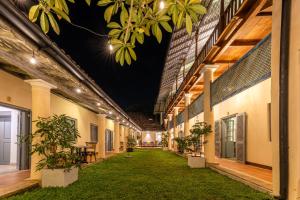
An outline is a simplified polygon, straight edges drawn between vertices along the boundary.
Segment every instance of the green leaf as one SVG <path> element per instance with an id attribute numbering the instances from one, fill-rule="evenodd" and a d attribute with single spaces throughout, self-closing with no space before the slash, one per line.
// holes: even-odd
<path id="1" fill-rule="evenodd" d="M 36 6 L 32 6 L 30 9 L 29 14 L 29 20 L 33 22 L 37 22 L 36 21 L 39 15 L 39 11 L 40 11 L 39 5 L 34 5 Z"/>
<path id="2" fill-rule="evenodd" d="M 112 15 L 114 7 L 114 5 L 112 5 L 107 8 L 106 9 L 104 13 L 104 18 L 106 22 L 110 22 Z"/>
<path id="3" fill-rule="evenodd" d="M 150 36 L 150 23 L 149 22 L 146 26 L 145 28 L 144 26 L 145 35 Z"/>
<path id="4" fill-rule="evenodd" d="M 159 21 L 169 21 L 170 19 L 170 17 L 166 15 L 159 17 Z"/>
<path id="5" fill-rule="evenodd" d="M 120 60 L 119 60 L 122 67 L 124 65 L 124 61 L 125 53 L 124 48 L 120 48 L 122 49 L 120 55 Z"/>
<path id="6" fill-rule="evenodd" d="M 190 4 L 199 4 L 201 2 L 198 0 L 190 0 L 189 3 Z"/>
<path id="7" fill-rule="evenodd" d="M 97 5 L 100 6 L 105 6 L 113 2 L 110 0 L 101 0 L 99 1 L 98 1 Z"/>
<path id="8" fill-rule="evenodd" d="M 166 22 L 162 21 L 161 23 L 160 21 L 160 25 L 168 32 L 172 32 L 172 29 L 168 22 Z"/>
<path id="9" fill-rule="evenodd" d="M 192 31 L 192 21 L 189 15 L 187 13 L 186 15 L 186 29 L 189 35 L 191 35 Z"/>
<path id="10" fill-rule="evenodd" d="M 56 20 L 53 16 L 52 13 L 48 12 L 50 13 L 47 13 L 50 23 L 53 29 L 58 36 L 60 33 L 60 29 L 58 24 Z"/>
<path id="11" fill-rule="evenodd" d="M 63 6 L 61 1 L 59 0 L 55 0 L 55 8 L 59 9 L 59 10 L 63 11 Z"/>
<path id="12" fill-rule="evenodd" d="M 68 2 L 75 3 L 75 1 L 73 0 L 67 0 L 70 1 Z"/>
<path id="13" fill-rule="evenodd" d="M 48 33 L 49 29 L 49 22 L 47 17 L 45 13 L 46 12 L 42 12 L 40 19 L 40 25 L 44 33 Z"/>
<path id="14" fill-rule="evenodd" d="M 194 5 L 190 5 L 189 8 L 196 12 L 198 14 L 202 15 L 206 13 L 206 8 L 203 6 L 199 4 L 192 4 Z"/>
<path id="15" fill-rule="evenodd" d="M 128 18 L 128 12 L 126 8 L 124 7 L 123 6 L 120 16 L 120 21 L 123 27 L 125 26 L 126 21 Z"/>
<path id="16" fill-rule="evenodd" d="M 111 22 L 106 26 L 109 28 L 121 28 L 120 24 L 119 24 L 116 22 Z"/>
<path id="17" fill-rule="evenodd" d="M 53 7 L 55 4 L 55 0 L 48 0 L 47 2 L 50 7 Z"/>
<path id="18" fill-rule="evenodd" d="M 117 63 L 118 61 L 119 63 L 121 55 L 122 51 L 123 48 L 119 48 L 121 49 L 117 50 L 115 58 Z"/>
<path id="19" fill-rule="evenodd" d="M 129 42 L 133 45 L 135 45 L 136 35 L 136 33 L 133 33 L 131 37 L 131 42 Z"/>
<path id="20" fill-rule="evenodd" d="M 116 38 L 119 36 L 122 31 L 123 30 L 117 29 L 114 29 L 110 30 L 110 31 L 108 35 Z"/>
<path id="21" fill-rule="evenodd" d="M 56 14 L 60 16 L 64 19 L 69 22 L 71 22 L 71 21 L 68 15 L 62 11 L 54 7 L 53 9 L 52 7 L 53 12 L 54 10 Z"/>
<path id="22" fill-rule="evenodd" d="M 152 34 L 156 37 L 158 42 L 160 43 L 162 39 L 162 33 L 159 27 L 158 23 L 154 23 L 156 24 L 152 25 Z"/>
<path id="23" fill-rule="evenodd" d="M 172 14 L 172 18 L 173 24 L 177 25 L 175 24 L 177 24 L 178 16 L 178 11 L 177 7 L 175 7 L 173 13 Z"/>
<path id="24" fill-rule="evenodd" d="M 85 0 L 85 1 L 90 7 L 91 3 L 91 0 Z"/>
<path id="25" fill-rule="evenodd" d="M 188 12 L 193 22 L 197 22 L 198 20 L 198 15 L 195 13 L 197 12 L 195 12 L 191 9 L 189 9 Z"/>
<path id="26" fill-rule="evenodd" d="M 122 41 L 118 39 L 111 39 L 110 41 L 112 45 L 122 44 Z"/>
<path id="27" fill-rule="evenodd" d="M 65 13 L 69 14 L 69 9 L 67 4 L 65 0 L 60 0 L 61 2 L 61 6 L 62 4 L 63 11 L 65 11 Z"/>
<path id="28" fill-rule="evenodd" d="M 144 34 L 142 33 L 138 34 L 140 33 L 137 33 L 136 36 L 137 41 L 141 44 L 145 43 L 144 42 Z"/>
<path id="29" fill-rule="evenodd" d="M 177 29 L 181 28 L 182 26 L 183 21 L 183 17 L 184 11 L 183 11 L 181 12 L 180 12 L 177 22 L 176 27 L 177 25 Z"/>
<path id="30" fill-rule="evenodd" d="M 125 59 L 128 65 L 132 64 L 131 63 L 131 58 L 129 53 L 127 49 L 125 51 Z"/>
<path id="31" fill-rule="evenodd" d="M 136 53 L 134 51 L 131 47 L 128 47 L 129 52 L 131 56 L 133 59 L 134 60 L 136 61 L 137 57 L 136 58 Z"/>

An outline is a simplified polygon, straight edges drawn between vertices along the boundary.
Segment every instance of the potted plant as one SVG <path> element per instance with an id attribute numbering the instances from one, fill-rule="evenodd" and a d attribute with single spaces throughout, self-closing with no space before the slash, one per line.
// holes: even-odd
<path id="1" fill-rule="evenodd" d="M 37 154 L 41 156 L 41 160 L 38 161 L 37 165 L 36 170 L 41 170 L 42 174 L 42 187 L 65 187 L 70 184 L 78 180 L 78 169 L 81 160 L 79 155 L 74 151 L 77 138 L 80 137 L 77 129 L 74 123 L 71 122 L 70 118 L 65 115 L 55 115 L 48 118 L 39 118 L 36 122 L 37 130 L 33 133 L 30 136 L 31 141 L 37 140 L 40 141 L 32 144 L 31 154 Z"/>
<path id="2" fill-rule="evenodd" d="M 177 144 L 177 149 L 178 153 L 183 154 L 185 150 L 186 150 L 189 145 L 189 140 L 185 137 L 178 137 L 174 138 L 174 140 Z"/>
<path id="3" fill-rule="evenodd" d="M 128 136 L 127 143 L 127 150 L 126 148 L 127 152 L 133 152 L 134 150 L 135 145 L 136 147 L 136 139 L 134 137 L 130 136 Z"/>
<path id="4" fill-rule="evenodd" d="M 168 133 L 162 133 L 162 139 L 161 143 L 164 151 L 168 150 L 168 136 L 169 138 Z"/>
<path id="5" fill-rule="evenodd" d="M 188 145 L 187 145 L 186 149 L 192 152 L 192 153 L 188 155 L 188 166 L 192 168 L 204 168 L 205 166 L 205 159 L 202 150 L 203 146 L 205 142 L 204 139 L 204 135 L 208 134 L 208 133 L 212 132 L 211 127 L 211 126 L 204 122 L 197 122 L 192 128 L 190 131 L 191 135 L 187 136 Z"/>

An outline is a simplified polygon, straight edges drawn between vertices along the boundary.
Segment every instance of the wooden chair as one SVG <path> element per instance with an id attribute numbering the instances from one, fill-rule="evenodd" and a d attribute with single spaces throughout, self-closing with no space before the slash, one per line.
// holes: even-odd
<path id="1" fill-rule="evenodd" d="M 96 147 L 97 143 L 95 142 L 86 142 L 86 147 L 87 145 L 86 152 L 87 156 L 90 156 L 90 162 L 92 162 L 92 156 L 94 156 L 96 162 L 97 158 L 96 160 L 97 151 L 96 153 Z"/>

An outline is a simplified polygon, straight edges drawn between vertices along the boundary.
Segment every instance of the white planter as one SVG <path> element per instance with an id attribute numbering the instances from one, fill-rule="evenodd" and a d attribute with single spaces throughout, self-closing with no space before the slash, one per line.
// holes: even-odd
<path id="1" fill-rule="evenodd" d="M 205 168 L 205 159 L 204 157 L 196 156 L 188 155 L 188 166 L 191 168 Z"/>
<path id="2" fill-rule="evenodd" d="M 65 187 L 74 182 L 78 180 L 78 168 L 73 167 L 70 171 L 66 171 L 65 169 L 43 169 L 42 172 L 42 187 Z"/>
<path id="3" fill-rule="evenodd" d="M 163 147 L 163 151 L 167 151 L 168 149 L 168 147 Z"/>

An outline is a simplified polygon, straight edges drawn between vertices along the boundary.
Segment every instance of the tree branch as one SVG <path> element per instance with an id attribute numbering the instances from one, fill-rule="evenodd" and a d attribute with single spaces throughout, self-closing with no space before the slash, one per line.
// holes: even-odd
<path id="1" fill-rule="evenodd" d="M 124 41 L 125 39 L 125 45 L 127 43 L 127 39 L 128 35 L 131 22 L 132 14 L 133 4 L 133 0 L 131 0 L 130 8 L 129 13 L 128 23 L 127 26 Z"/>

